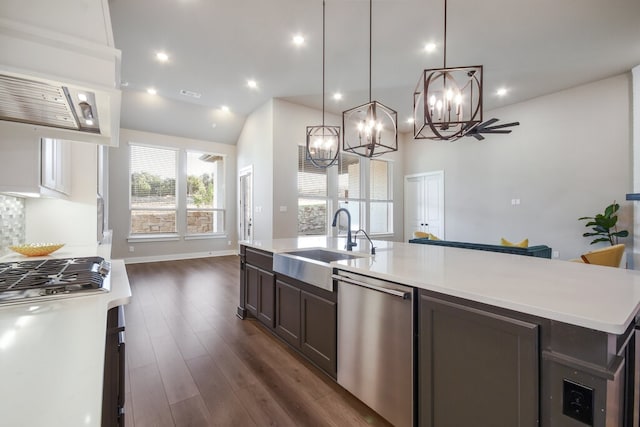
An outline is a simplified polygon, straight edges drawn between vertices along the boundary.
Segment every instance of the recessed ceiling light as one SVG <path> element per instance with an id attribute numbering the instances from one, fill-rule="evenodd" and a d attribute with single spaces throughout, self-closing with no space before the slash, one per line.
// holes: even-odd
<path id="1" fill-rule="evenodd" d="M 247 86 L 250 88 L 254 89 L 257 88 L 257 82 L 254 80 L 248 80 L 247 82 Z"/>
<path id="2" fill-rule="evenodd" d="M 156 59 L 161 62 L 167 62 L 169 59 L 169 57 L 167 53 L 161 51 L 156 53 Z"/>
<path id="3" fill-rule="evenodd" d="M 212 123 L 211 126 L 212 128 L 216 128 L 217 126 L 217 124 L 216 123 Z"/>
<path id="4" fill-rule="evenodd" d="M 333 94 L 333 99 L 337 101 L 341 100 L 343 97 L 343 95 L 339 92 L 337 92 Z"/>
<path id="5" fill-rule="evenodd" d="M 78 97 L 79 101 L 84 102 L 86 102 L 88 98 L 87 98 L 86 94 L 82 93 L 78 93 Z"/>
<path id="6" fill-rule="evenodd" d="M 499 88 L 496 92 L 497 95 L 500 96 L 505 96 L 508 92 L 509 91 L 505 88 Z"/>
<path id="7" fill-rule="evenodd" d="M 228 106 L 224 105 L 219 108 L 224 112 L 229 112 L 230 110 Z"/>
<path id="8" fill-rule="evenodd" d="M 86 119 L 85 121 L 86 125 L 90 126 L 94 125 L 94 121 L 90 119 Z"/>
<path id="9" fill-rule="evenodd" d="M 301 35 L 301 34 L 297 34 L 293 36 L 292 41 L 296 46 L 300 46 L 304 44 L 305 40 L 304 36 Z"/>
<path id="10" fill-rule="evenodd" d="M 410 124 L 414 123 L 414 118 L 411 117 L 407 119 L 406 122 L 406 123 Z"/>
<path id="11" fill-rule="evenodd" d="M 155 95 L 157 94 L 157 90 L 154 88 L 148 88 L 147 91 L 147 93 L 151 95 Z"/>
<path id="12" fill-rule="evenodd" d="M 436 45 L 435 43 L 431 42 L 425 45 L 424 49 L 427 53 L 431 53 L 435 51 L 437 46 Z"/>

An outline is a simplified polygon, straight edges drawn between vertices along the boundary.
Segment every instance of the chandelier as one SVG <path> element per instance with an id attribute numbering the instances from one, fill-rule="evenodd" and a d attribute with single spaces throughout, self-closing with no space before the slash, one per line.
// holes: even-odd
<path id="1" fill-rule="evenodd" d="M 374 157 L 398 150 L 397 133 L 397 112 L 377 101 L 371 101 L 372 37 L 372 0 L 369 0 L 369 10 L 369 102 L 343 112 L 343 129 L 344 133 L 343 150 L 365 157 Z"/>
<path id="2" fill-rule="evenodd" d="M 340 126 L 325 126 L 325 1 L 323 0 L 323 4 L 322 22 L 323 26 L 322 31 L 322 126 L 307 126 L 306 131 L 306 155 L 308 160 L 318 168 L 327 168 L 337 163 L 340 146 Z"/>
<path id="3" fill-rule="evenodd" d="M 421 74 L 414 93 L 414 138 L 419 139 L 446 140 L 452 141 L 464 136 L 482 121 L 483 110 L 482 105 L 483 87 L 482 77 L 483 69 L 482 65 L 465 67 L 447 68 L 446 54 L 447 18 L 447 0 L 444 0 L 444 62 L 442 68 L 424 70 Z"/>
<path id="4" fill-rule="evenodd" d="M 512 132 L 506 128 L 519 125 L 519 122 L 494 125 L 498 120 L 493 118 L 483 123 L 483 65 L 463 67 L 447 68 L 446 54 L 447 16 L 447 0 L 444 0 L 444 43 L 443 68 L 424 70 L 421 74 L 413 96 L 414 100 L 414 138 L 435 140 L 454 141 L 464 136 L 474 137 L 478 140 L 484 140 L 483 134 L 507 134 Z"/>

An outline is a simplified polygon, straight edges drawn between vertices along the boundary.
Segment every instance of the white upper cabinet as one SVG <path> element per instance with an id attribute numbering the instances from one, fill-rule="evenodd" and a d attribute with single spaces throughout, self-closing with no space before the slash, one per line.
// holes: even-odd
<path id="1" fill-rule="evenodd" d="M 71 144 L 69 141 L 46 138 L 41 141 L 41 186 L 47 189 L 55 191 L 65 195 L 71 195 Z"/>
<path id="2" fill-rule="evenodd" d="M 10 194 L 21 197 L 44 197 L 67 198 L 71 193 L 71 159 L 72 143 L 68 141 L 49 139 L 42 139 L 35 134 L 11 123 L 0 123 L 0 176 L 0 193 Z"/>

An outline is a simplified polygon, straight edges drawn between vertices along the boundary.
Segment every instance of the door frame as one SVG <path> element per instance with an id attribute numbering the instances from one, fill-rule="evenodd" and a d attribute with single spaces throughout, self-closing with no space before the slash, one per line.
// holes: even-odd
<path id="1" fill-rule="evenodd" d="M 250 180 L 251 192 L 249 200 L 249 211 L 251 216 L 250 233 L 250 237 L 255 235 L 254 223 L 252 214 L 254 193 L 253 165 L 249 165 L 240 169 L 238 173 L 238 187 L 237 191 L 238 203 L 238 209 L 237 226 L 238 240 L 241 241 L 244 239 L 244 235 L 242 227 L 243 203 L 242 192 L 242 179 L 248 175 Z"/>
<path id="2" fill-rule="evenodd" d="M 403 181 L 404 204 L 403 209 L 403 237 L 407 236 L 406 230 L 408 222 L 408 204 L 410 200 L 409 196 L 407 193 L 407 183 L 409 179 L 414 178 L 424 177 L 438 175 L 441 177 L 442 188 L 441 189 L 440 211 L 442 235 L 437 237 L 444 239 L 445 237 L 445 231 L 444 190 L 444 178 L 445 180 L 444 170 L 437 170 L 435 171 L 425 172 L 405 175 Z"/>

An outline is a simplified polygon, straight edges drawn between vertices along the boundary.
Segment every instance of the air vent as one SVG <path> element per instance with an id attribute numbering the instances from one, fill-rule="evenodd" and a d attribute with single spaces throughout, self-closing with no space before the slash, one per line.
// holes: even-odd
<path id="1" fill-rule="evenodd" d="M 184 90 L 180 90 L 180 94 L 197 99 L 201 98 L 202 95 L 199 93 L 191 91 L 186 90 L 182 89 Z"/>

